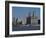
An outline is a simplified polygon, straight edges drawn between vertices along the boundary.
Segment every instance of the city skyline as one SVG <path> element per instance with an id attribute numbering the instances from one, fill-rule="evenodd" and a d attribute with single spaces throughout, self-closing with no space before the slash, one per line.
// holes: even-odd
<path id="1" fill-rule="evenodd" d="M 28 30 L 40 30 L 40 17 L 39 19 L 40 15 L 40 8 L 27 7 L 12 7 L 12 19 L 13 31 L 17 31 Z"/>

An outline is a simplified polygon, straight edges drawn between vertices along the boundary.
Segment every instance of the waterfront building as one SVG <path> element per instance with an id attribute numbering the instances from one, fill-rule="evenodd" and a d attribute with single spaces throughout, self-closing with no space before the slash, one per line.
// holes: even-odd
<path id="1" fill-rule="evenodd" d="M 27 18 L 26 19 L 26 24 L 31 24 L 31 14 L 29 13 Z"/>

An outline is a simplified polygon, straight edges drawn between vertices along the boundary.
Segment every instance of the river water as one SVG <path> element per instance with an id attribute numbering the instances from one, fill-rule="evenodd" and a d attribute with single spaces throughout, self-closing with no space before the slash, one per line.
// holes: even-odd
<path id="1" fill-rule="evenodd" d="M 40 25 L 21 25 L 17 26 L 13 26 L 12 28 L 12 31 L 21 31 L 32 30 L 40 30 Z"/>

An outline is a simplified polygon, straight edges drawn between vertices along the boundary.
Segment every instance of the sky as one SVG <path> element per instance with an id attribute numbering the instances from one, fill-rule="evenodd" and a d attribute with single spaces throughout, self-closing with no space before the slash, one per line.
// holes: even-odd
<path id="1" fill-rule="evenodd" d="M 30 11 L 31 16 L 34 10 L 35 15 L 38 16 L 40 15 L 40 8 L 30 7 L 12 7 L 12 17 L 18 18 L 18 17 L 22 18 L 28 16 L 28 15 Z"/>

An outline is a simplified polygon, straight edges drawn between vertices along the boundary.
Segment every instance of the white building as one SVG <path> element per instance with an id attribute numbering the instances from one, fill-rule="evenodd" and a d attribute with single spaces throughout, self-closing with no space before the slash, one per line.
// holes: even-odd
<path id="1" fill-rule="evenodd" d="M 31 17 L 31 24 L 33 25 L 37 25 L 38 24 L 38 20 L 40 20 L 40 17 L 35 15 L 34 12 Z"/>

